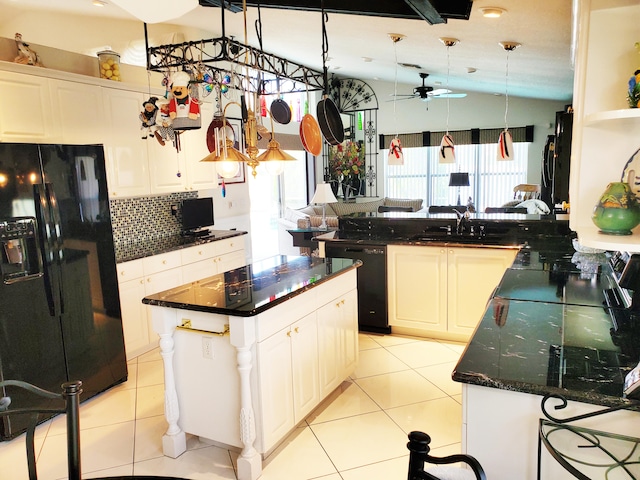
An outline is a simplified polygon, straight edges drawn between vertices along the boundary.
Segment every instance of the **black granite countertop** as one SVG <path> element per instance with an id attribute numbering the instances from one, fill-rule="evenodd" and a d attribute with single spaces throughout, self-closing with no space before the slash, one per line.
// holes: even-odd
<path id="1" fill-rule="evenodd" d="M 604 306 L 604 290 L 615 288 L 606 254 L 579 254 L 571 248 L 553 248 L 548 251 L 526 247 L 520 251 L 511 269 L 507 270 L 452 375 L 455 381 L 540 395 L 559 394 L 570 400 L 606 406 L 631 406 L 633 402 L 622 398 L 624 377 L 640 359 L 640 320 L 626 308 L 611 308 Z"/>
<path id="2" fill-rule="evenodd" d="M 159 293 L 145 297 L 142 303 L 158 306 L 245 317 L 254 316 L 335 277 L 361 265 L 362 261 L 349 259 L 335 258 L 302 257 L 279 255 L 242 267 L 209 277 Z"/>
<path id="3" fill-rule="evenodd" d="M 116 262 L 120 263 L 159 254 L 207 243 L 248 234 L 244 231 L 232 230 L 212 230 L 205 236 L 190 236 L 176 235 L 160 237 L 142 242 L 121 245 L 117 245 L 115 249 L 116 257 Z"/>

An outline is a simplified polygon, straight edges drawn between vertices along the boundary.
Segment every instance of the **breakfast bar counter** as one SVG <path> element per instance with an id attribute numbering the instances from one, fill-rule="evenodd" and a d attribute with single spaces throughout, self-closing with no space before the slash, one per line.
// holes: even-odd
<path id="1" fill-rule="evenodd" d="M 536 478 L 560 480 L 575 478 L 540 446 L 540 439 L 550 439 L 553 453 L 566 452 L 586 476 L 576 478 L 640 478 L 637 466 L 630 467 L 637 476 L 604 477 L 606 469 L 629 470 L 621 466 L 629 451 L 619 452 L 622 437 L 638 437 L 639 403 L 623 396 L 625 375 L 637 364 L 640 357 L 640 332 L 637 327 L 637 314 L 623 305 L 610 305 L 606 297 L 625 293 L 618 286 L 610 261 L 611 253 L 578 253 L 567 242 L 544 249 L 522 248 L 498 285 L 477 328 L 452 374 L 453 379 L 463 384 L 463 451 L 476 456 L 491 479 Z M 605 461 L 591 442 L 595 431 L 613 435 L 619 443 L 610 453 L 611 457 Z M 580 432 L 585 437 L 572 436 L 570 432 Z M 608 412 L 591 416 L 600 411 Z"/>
<path id="2" fill-rule="evenodd" d="M 263 457 L 272 451 L 310 412 L 354 371 L 358 357 L 357 294 L 356 270 L 362 263 L 356 259 L 276 256 L 146 297 L 142 301 L 151 306 L 153 328 L 160 337 L 159 345 L 164 364 L 165 414 L 169 427 L 163 438 L 163 454 L 174 458 L 186 451 L 186 432 L 208 441 L 242 450 L 238 460 L 238 479 L 253 480 L 261 475 Z"/>

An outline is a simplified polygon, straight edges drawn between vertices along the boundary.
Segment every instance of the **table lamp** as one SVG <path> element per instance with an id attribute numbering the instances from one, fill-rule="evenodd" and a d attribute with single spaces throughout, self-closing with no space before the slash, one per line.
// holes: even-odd
<path id="1" fill-rule="evenodd" d="M 449 185 L 451 187 L 458 187 L 458 192 L 457 205 L 461 205 L 460 192 L 460 187 L 465 186 L 470 186 L 469 179 L 469 173 L 467 172 L 462 173 L 458 172 L 450 174 Z"/>
<path id="2" fill-rule="evenodd" d="M 331 185 L 327 183 L 318 183 L 317 187 L 313 197 L 310 203 L 315 204 L 322 204 L 322 221 L 319 229 L 323 230 L 327 230 L 326 217 L 326 203 L 333 203 L 337 202 L 337 200 L 331 189 Z"/>

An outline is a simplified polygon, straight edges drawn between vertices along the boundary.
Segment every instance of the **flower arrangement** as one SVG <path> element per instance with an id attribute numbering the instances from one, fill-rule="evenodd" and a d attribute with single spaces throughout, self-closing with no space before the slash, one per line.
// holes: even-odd
<path id="1" fill-rule="evenodd" d="M 339 145 L 330 147 L 329 158 L 329 167 L 331 178 L 338 178 L 341 176 L 348 177 L 352 176 L 359 177 L 361 173 L 364 173 L 364 149 L 361 143 L 349 140 Z"/>

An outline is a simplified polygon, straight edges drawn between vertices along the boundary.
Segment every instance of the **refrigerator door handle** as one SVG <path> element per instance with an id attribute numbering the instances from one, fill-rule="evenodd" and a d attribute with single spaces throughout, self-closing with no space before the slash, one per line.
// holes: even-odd
<path id="1" fill-rule="evenodd" d="M 56 250 L 56 242 L 53 230 L 53 222 L 51 218 L 51 211 L 49 207 L 49 201 L 44 184 L 34 184 L 34 201 L 36 209 L 36 214 L 40 237 L 42 261 L 44 276 L 45 292 L 50 316 L 55 317 L 59 316 L 61 312 L 61 297 L 59 268 Z"/>
<path id="2" fill-rule="evenodd" d="M 63 296 L 64 287 L 62 277 L 60 273 L 65 258 L 64 253 L 64 248 L 60 213 L 55 192 L 51 183 L 45 183 L 44 187 L 50 211 L 50 222 L 52 226 L 52 233 L 54 249 L 53 256 L 55 262 L 57 266 L 58 280 L 59 311 L 61 314 L 65 312 Z"/>

